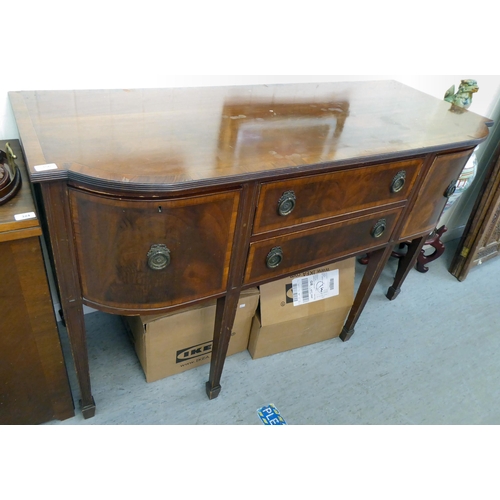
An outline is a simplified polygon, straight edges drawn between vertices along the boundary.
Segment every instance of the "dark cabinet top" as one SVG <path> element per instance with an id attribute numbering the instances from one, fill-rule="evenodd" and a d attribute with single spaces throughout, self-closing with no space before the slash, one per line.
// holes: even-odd
<path id="1" fill-rule="evenodd" d="M 20 190 L 14 197 L 4 204 L 0 206 L 0 242 L 14 240 L 41 235 L 41 229 L 27 175 L 19 140 L 10 140 L 8 141 L 0 141 L 0 150 L 6 151 L 6 144 L 9 144 L 16 157 L 15 161 L 22 178 L 22 185 Z"/>
<path id="2" fill-rule="evenodd" d="M 67 177 L 97 185 L 137 191 L 162 189 L 168 191 L 271 177 L 279 173 L 287 174 L 305 171 L 312 166 L 342 166 L 354 163 L 384 160 L 434 151 L 476 146 L 487 137 L 490 120 L 394 81 L 371 82 L 265 85 L 221 87 L 113 90 L 22 91 L 9 94 L 26 155 L 31 179 L 36 182 Z"/>

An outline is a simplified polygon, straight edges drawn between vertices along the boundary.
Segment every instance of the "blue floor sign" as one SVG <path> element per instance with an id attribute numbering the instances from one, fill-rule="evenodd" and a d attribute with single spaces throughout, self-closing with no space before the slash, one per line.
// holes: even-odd
<path id="1" fill-rule="evenodd" d="M 279 410 L 275 406 L 274 404 L 270 404 L 270 405 L 262 407 L 257 410 L 258 415 L 263 423 L 263 424 L 268 425 L 287 425 L 286 422 L 280 414 Z"/>

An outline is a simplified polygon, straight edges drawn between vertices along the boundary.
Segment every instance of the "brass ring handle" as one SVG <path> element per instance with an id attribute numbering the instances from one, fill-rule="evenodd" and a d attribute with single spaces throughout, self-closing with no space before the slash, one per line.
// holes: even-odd
<path id="1" fill-rule="evenodd" d="M 449 198 L 455 193 L 456 189 L 456 182 L 454 179 L 447 188 L 444 194 L 445 198 Z"/>
<path id="2" fill-rule="evenodd" d="M 379 219 L 373 227 L 371 231 L 371 236 L 375 238 L 378 238 L 382 236 L 385 231 L 387 226 L 386 219 Z"/>
<path id="3" fill-rule="evenodd" d="M 283 252 L 281 247 L 274 247 L 268 254 L 266 258 L 266 265 L 269 269 L 273 269 L 278 267 L 281 263 L 283 259 Z"/>
<path id="4" fill-rule="evenodd" d="M 406 178 L 406 171 L 403 170 L 398 172 L 393 179 L 390 187 L 391 193 L 396 193 L 400 192 L 403 188 L 405 184 Z"/>
<path id="5" fill-rule="evenodd" d="M 294 191 L 286 191 L 281 197 L 278 201 L 278 213 L 280 216 L 284 216 L 288 215 L 292 212 L 295 207 L 296 201 L 296 196 Z"/>
<path id="6" fill-rule="evenodd" d="M 150 249 L 147 255 L 147 263 L 151 270 L 161 270 L 165 268 L 169 265 L 171 260 L 170 255 L 170 250 L 163 244 L 153 244 Z"/>

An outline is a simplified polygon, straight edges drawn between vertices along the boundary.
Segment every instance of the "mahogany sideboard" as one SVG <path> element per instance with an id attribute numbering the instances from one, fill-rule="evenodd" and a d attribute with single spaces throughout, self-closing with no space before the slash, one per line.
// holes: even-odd
<path id="1" fill-rule="evenodd" d="M 55 419 L 63 420 L 74 416 L 74 407 L 60 341 L 45 268 L 40 238 L 42 231 L 18 140 L 0 141 L 0 150 L 8 151 L 7 143 L 15 158 L 14 162 L 22 178 L 21 188 L 15 196 L 0 206 L 0 425 L 30 425 L 39 424 Z"/>
<path id="2" fill-rule="evenodd" d="M 241 290 L 369 251 L 370 258 L 340 338 L 347 341 L 395 244 L 410 242 L 387 297 L 394 300 L 453 189 L 457 179 L 474 148 L 487 137 L 492 121 L 391 80 L 353 83 L 269 85 L 197 88 L 111 90 L 25 91 L 9 93 L 31 179 L 42 202 L 62 306 L 79 381 L 83 416 L 94 416 L 83 312 L 83 304 L 105 312 L 123 315 L 155 314 L 214 298 L 217 304 L 209 379 L 205 388 L 210 399 L 217 397 L 237 302 Z"/>

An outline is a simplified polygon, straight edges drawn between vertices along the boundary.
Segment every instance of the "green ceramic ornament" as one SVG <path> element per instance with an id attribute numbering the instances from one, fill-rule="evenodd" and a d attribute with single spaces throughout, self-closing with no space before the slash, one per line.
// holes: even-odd
<path id="1" fill-rule="evenodd" d="M 472 98 L 474 93 L 478 92 L 479 88 L 476 80 L 470 79 L 463 79 L 460 84 L 457 92 L 455 94 L 455 86 L 450 87 L 444 96 L 444 100 L 453 104 L 459 107 L 466 109 L 470 106 L 472 102 Z"/>

